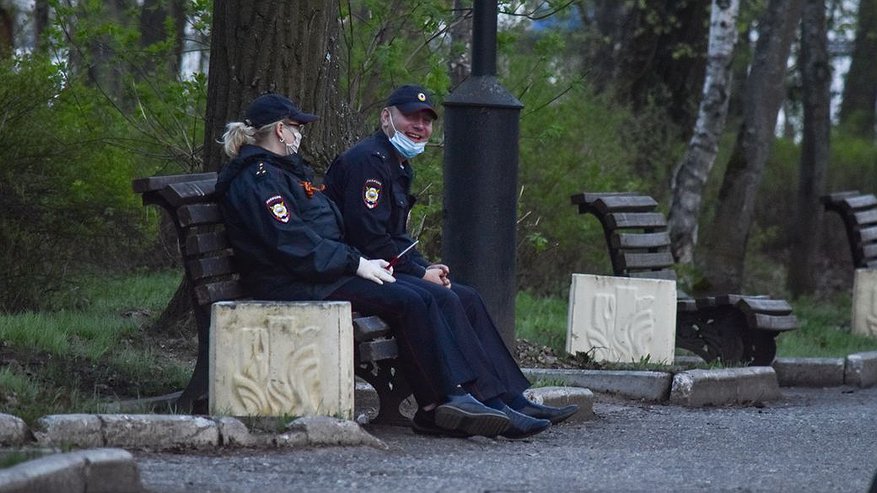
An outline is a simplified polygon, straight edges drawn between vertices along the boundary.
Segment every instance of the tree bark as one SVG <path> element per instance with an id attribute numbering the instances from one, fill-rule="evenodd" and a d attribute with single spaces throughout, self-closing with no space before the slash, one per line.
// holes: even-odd
<path id="1" fill-rule="evenodd" d="M 139 43 L 143 47 L 148 47 L 157 43 L 165 42 L 168 38 L 167 22 L 169 18 L 174 29 L 173 38 L 173 46 L 166 63 L 168 72 L 173 78 L 178 76 L 181 65 L 186 17 L 185 6 L 182 0 L 144 0 L 139 21 L 141 38 Z"/>
<path id="2" fill-rule="evenodd" d="M 43 34 L 46 28 L 49 24 L 49 5 L 48 0 L 35 0 L 34 7 L 34 46 L 36 47 L 36 51 L 42 52 L 46 52 L 46 44 L 43 39 Z"/>
<path id="3" fill-rule="evenodd" d="M 353 116 L 339 96 L 338 86 L 339 66 L 335 50 L 339 43 L 338 3 L 315 0 L 292 2 L 215 0 L 205 130 L 205 170 L 218 169 L 225 159 L 215 141 L 222 135 L 225 124 L 230 121 L 241 121 L 243 108 L 253 99 L 264 92 L 271 91 L 289 96 L 305 111 L 322 115 L 324 119 L 309 126 L 300 153 L 322 171 L 334 156 L 352 144 Z"/>
<path id="4" fill-rule="evenodd" d="M 14 15 L 10 9 L 0 4 L 0 58 L 10 57 L 14 50 Z"/>
<path id="5" fill-rule="evenodd" d="M 877 120 L 875 116 L 875 106 L 877 106 L 877 64 L 874 59 L 877 48 L 877 0 L 860 0 L 857 19 L 858 23 L 849 71 L 846 76 L 839 118 L 841 126 L 853 134 L 864 138 L 871 139 L 875 138 L 875 124 Z"/>
<path id="6" fill-rule="evenodd" d="M 473 13 L 471 0 L 454 0 L 453 8 L 454 12 L 454 24 L 449 31 L 451 47 L 447 65 L 450 78 L 450 93 L 470 76 L 471 70 L 470 47 L 472 39 L 472 17 Z"/>
<path id="7" fill-rule="evenodd" d="M 801 14 L 802 0 L 770 0 L 758 23 L 759 35 L 745 87 L 744 117 L 732 155 L 728 163 L 719 194 L 717 210 L 705 239 L 704 281 L 699 289 L 714 293 L 740 292 L 742 285 L 746 249 L 753 219 L 757 192 L 774 137 L 777 115 L 785 94 L 785 73 L 791 45 Z"/>
<path id="8" fill-rule="evenodd" d="M 831 67 L 828 52 L 826 9 L 825 0 L 805 0 L 802 17 L 800 66 L 802 78 L 803 98 L 803 130 L 799 176 L 797 216 L 793 224 L 791 253 L 789 266 L 788 287 L 794 297 L 814 292 L 817 277 L 815 255 L 822 215 L 822 208 L 818 198 L 825 193 L 825 184 L 829 158 L 830 136 L 830 97 Z"/>
<path id="9" fill-rule="evenodd" d="M 712 5 L 706 75 L 696 124 L 686 152 L 677 166 L 671 185 L 673 195 L 668 217 L 672 251 L 677 262 L 688 264 L 692 263 L 694 248 L 697 242 L 699 216 L 704 188 L 717 154 L 719 140 L 725 125 L 730 91 L 731 67 L 737 36 L 737 18 L 739 11 L 739 0 L 713 0 Z"/>

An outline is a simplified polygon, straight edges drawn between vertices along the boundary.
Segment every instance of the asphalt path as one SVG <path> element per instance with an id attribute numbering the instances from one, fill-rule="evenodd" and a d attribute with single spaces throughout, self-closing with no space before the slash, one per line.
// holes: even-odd
<path id="1" fill-rule="evenodd" d="M 877 388 L 863 389 L 841 387 L 825 389 L 783 388 L 784 400 L 751 407 L 687 408 L 599 398 L 594 407 L 598 419 L 580 424 L 563 424 L 527 440 L 441 439 L 418 436 L 404 428 L 374 427 L 366 429 L 386 443 L 388 450 L 360 447 L 334 447 L 282 450 L 227 450 L 196 453 L 135 453 L 145 487 L 151 492 L 220 492 L 224 493 L 306 491 L 605 491 L 674 491 L 867 492 L 877 469 Z"/>

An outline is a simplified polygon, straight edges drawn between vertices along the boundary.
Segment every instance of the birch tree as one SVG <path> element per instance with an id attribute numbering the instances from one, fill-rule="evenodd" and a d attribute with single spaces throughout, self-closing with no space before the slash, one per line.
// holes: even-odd
<path id="1" fill-rule="evenodd" d="M 737 39 L 737 18 L 739 11 L 739 0 L 713 0 L 711 14 L 706 71 L 702 95 L 695 127 L 686 152 L 677 166 L 672 179 L 672 200 L 668 219 L 673 255 L 679 263 L 692 263 L 698 232 L 698 220 L 704 188 L 717 154 L 719 139 L 725 124 L 731 85 L 731 67 L 734 49 Z"/>
<path id="2" fill-rule="evenodd" d="M 822 208 L 818 198 L 824 194 L 829 155 L 831 123 L 830 118 L 830 91 L 831 75 L 828 44 L 825 0 L 805 0 L 801 25 L 801 55 L 799 64 L 802 76 L 803 106 L 803 129 L 796 214 L 792 230 L 792 242 L 789 268 L 788 287 L 794 296 L 812 292 L 816 284 L 816 266 L 814 260 L 817 243 L 814 239 L 819 238 L 818 227 L 821 222 Z"/>
<path id="3" fill-rule="evenodd" d="M 758 36 L 749 73 L 745 85 L 744 116 L 734 149 L 728 163 L 719 194 L 717 211 L 705 238 L 704 289 L 714 293 L 739 292 L 742 286 L 746 249 L 753 219 L 757 193 L 773 141 L 778 112 L 785 95 L 785 79 L 787 60 L 801 15 L 802 0 L 770 0 L 757 25 Z"/>

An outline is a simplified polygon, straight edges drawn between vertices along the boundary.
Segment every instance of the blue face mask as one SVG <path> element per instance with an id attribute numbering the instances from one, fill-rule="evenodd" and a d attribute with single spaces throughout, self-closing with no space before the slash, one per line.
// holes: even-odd
<path id="1" fill-rule="evenodd" d="M 402 133 L 397 131 L 392 120 L 392 114 L 390 114 L 390 122 L 395 134 L 389 139 L 397 151 L 407 160 L 412 158 L 420 154 L 425 151 L 426 142 L 416 143 Z"/>

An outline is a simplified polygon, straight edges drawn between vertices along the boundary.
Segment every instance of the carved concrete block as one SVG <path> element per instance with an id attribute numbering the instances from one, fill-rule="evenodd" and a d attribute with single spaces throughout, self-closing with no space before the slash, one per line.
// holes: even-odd
<path id="1" fill-rule="evenodd" d="M 852 316 L 852 333 L 870 337 L 877 338 L 877 270 L 867 269 L 857 269 L 855 273 L 853 291 Z"/>
<path id="2" fill-rule="evenodd" d="M 238 416 L 303 416 L 324 415 L 352 419 L 354 382 L 352 325 L 350 304 L 346 302 L 251 302 L 216 302 L 212 307 L 209 356 L 209 405 L 211 414 Z"/>
<path id="3" fill-rule="evenodd" d="M 566 350 L 571 354 L 578 352 L 587 353 L 597 361 L 631 363 L 648 358 L 649 363 L 672 362 L 674 357 L 676 314 L 676 281 L 627 278 L 581 274 L 573 274 L 570 296 Z"/>

